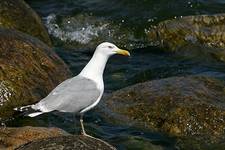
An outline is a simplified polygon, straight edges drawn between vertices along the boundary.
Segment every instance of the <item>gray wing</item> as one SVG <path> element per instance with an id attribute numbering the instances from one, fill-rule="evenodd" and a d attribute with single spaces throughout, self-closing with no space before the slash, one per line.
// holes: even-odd
<path id="1" fill-rule="evenodd" d="M 99 89 L 97 89 L 97 86 L 95 82 L 89 79 L 83 77 L 77 76 L 76 77 L 69 79 L 66 80 L 59 85 L 45 98 L 35 105 L 36 108 L 46 112 L 52 111 L 56 110 L 64 112 L 78 112 L 90 105 L 94 103 L 99 97 L 101 93 Z"/>

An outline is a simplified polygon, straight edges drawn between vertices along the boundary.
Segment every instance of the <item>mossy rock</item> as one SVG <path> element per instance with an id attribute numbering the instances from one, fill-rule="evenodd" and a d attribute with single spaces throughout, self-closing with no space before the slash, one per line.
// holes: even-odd
<path id="1" fill-rule="evenodd" d="M 58 57 L 56 53 L 45 44 L 36 38 L 30 36 L 14 30 L 2 29 L 0 27 L 0 44 L 1 42 L 0 51 L 0 117 L 5 118 L 11 116 L 13 113 L 13 108 L 19 106 L 30 104 L 38 101 L 49 93 L 54 87 L 67 78 L 70 77 L 70 72 L 68 68 L 62 60 Z"/>
<path id="2" fill-rule="evenodd" d="M 200 76 L 188 76 L 186 77 L 174 77 L 158 80 L 141 83 L 125 88 L 115 92 L 105 100 L 101 102 L 104 107 L 101 107 L 102 116 L 110 122 L 123 125 L 129 125 L 147 129 L 150 130 L 162 132 L 171 136 L 180 137 L 189 137 L 189 139 L 197 139 L 205 144 L 208 142 L 211 144 L 220 142 L 225 136 L 225 82 L 210 77 Z"/>
<path id="3" fill-rule="evenodd" d="M 17 127 L 12 127 L 0 128 L 0 149 L 14 149 L 22 145 L 30 142 L 36 140 L 38 140 L 46 138 L 61 136 L 69 135 L 68 133 L 60 129 L 51 127 L 52 128 L 38 127 L 33 127 L 27 126 L 25 127 L 21 127 L 15 128 Z"/>
<path id="4" fill-rule="evenodd" d="M 152 27 L 148 33 L 149 40 L 154 43 L 160 46 L 165 48 L 165 50 L 172 51 L 181 50 L 182 47 L 189 45 L 202 45 L 207 47 L 216 48 L 220 49 L 222 51 L 223 49 L 223 54 L 225 53 L 224 48 L 225 50 L 225 14 L 217 14 L 213 15 L 205 15 L 187 16 L 180 18 L 169 20 L 168 20 L 161 22 L 156 26 Z"/>
<path id="5" fill-rule="evenodd" d="M 1 0 L 0 3 L 0 27 L 2 27 L 10 29 L 15 29 L 33 36 L 38 38 L 44 42 L 49 46 L 51 46 L 51 41 L 47 32 L 40 18 L 35 12 L 32 8 L 28 7 L 30 6 L 23 1 L 25 0 Z"/>
<path id="6" fill-rule="evenodd" d="M 129 150 L 164 150 L 168 148 L 169 149 L 170 149 L 168 145 L 166 146 L 162 146 L 158 144 L 152 144 L 154 143 L 154 139 L 153 141 L 150 139 L 142 137 L 136 136 L 125 136 L 123 137 L 121 139 L 121 137 L 115 140 L 114 143 L 119 142 L 121 146 L 120 145 L 120 149 Z"/>
<path id="7" fill-rule="evenodd" d="M 115 150 L 117 149 L 105 142 L 100 141 L 95 139 L 83 136 L 64 136 L 60 137 L 48 138 L 32 142 L 28 143 L 16 149 L 19 150 L 31 150 L 29 149 L 36 150 L 54 150 L 58 149 L 71 150 Z"/>

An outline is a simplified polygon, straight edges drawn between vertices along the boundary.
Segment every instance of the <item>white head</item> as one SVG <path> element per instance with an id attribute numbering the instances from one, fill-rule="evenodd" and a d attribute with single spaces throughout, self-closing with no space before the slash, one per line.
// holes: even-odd
<path id="1" fill-rule="evenodd" d="M 120 49 L 115 45 L 113 44 L 108 42 L 104 42 L 97 46 L 97 47 L 93 56 L 86 66 L 84 68 L 79 75 L 93 80 L 97 82 L 95 83 L 101 83 L 102 81 L 102 85 L 99 86 L 101 87 L 100 89 L 104 88 L 103 87 L 102 77 L 106 63 L 109 57 L 115 54 L 125 55 L 126 56 L 130 56 L 130 54 L 128 51 Z"/>
<path id="2" fill-rule="evenodd" d="M 99 44 L 97 47 L 95 52 L 98 53 L 100 53 L 109 57 L 110 56 L 117 54 L 128 56 L 130 56 L 130 53 L 128 51 L 124 50 L 123 50 L 119 48 L 115 45 L 111 43 L 107 42 L 102 42 L 104 43 Z"/>

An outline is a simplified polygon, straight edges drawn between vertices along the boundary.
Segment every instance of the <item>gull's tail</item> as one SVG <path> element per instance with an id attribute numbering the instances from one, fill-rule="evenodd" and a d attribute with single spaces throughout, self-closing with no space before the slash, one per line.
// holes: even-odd
<path id="1" fill-rule="evenodd" d="M 17 107 L 13 109 L 16 111 L 24 113 L 23 114 L 23 115 L 31 117 L 35 117 L 44 113 L 44 112 L 39 111 L 41 110 L 35 109 L 35 105 L 26 105 L 28 106 Z"/>

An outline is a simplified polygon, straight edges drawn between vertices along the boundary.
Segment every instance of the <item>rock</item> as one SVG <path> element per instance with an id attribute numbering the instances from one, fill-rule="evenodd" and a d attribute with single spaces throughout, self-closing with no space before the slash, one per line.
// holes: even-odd
<path id="1" fill-rule="evenodd" d="M 13 113 L 13 108 L 19 106 L 30 104 L 38 101 L 45 96 L 57 85 L 64 80 L 70 76 L 70 72 L 67 67 L 61 59 L 57 56 L 55 52 L 42 42 L 35 38 L 17 31 L 14 31 L 0 28 L 0 44 L 1 42 L 0 51 L 0 117 L 5 118 L 11 116 Z"/>
<path id="2" fill-rule="evenodd" d="M 10 29 L 15 29 L 23 32 L 38 38 L 47 44 L 47 45 L 51 46 L 51 41 L 47 32 L 47 31 L 42 23 L 42 22 L 40 18 L 29 6 L 23 1 L 25 0 L 1 0 L 0 3 L 0 27 L 2 27 Z"/>
<path id="3" fill-rule="evenodd" d="M 161 46 L 166 48 L 166 50 L 170 50 L 173 51 L 178 50 L 182 47 L 186 45 L 193 44 L 197 44 L 204 45 L 208 47 L 219 48 L 225 49 L 225 14 L 217 14 L 215 15 L 206 15 L 188 16 L 180 18 L 164 21 L 160 23 L 156 26 L 151 29 L 148 33 L 149 40 Z"/>
<path id="4" fill-rule="evenodd" d="M 200 135 L 198 136 L 193 138 L 187 137 L 182 137 L 178 139 L 176 143 L 176 147 L 182 150 L 191 150 L 189 149 L 196 150 L 223 150 L 225 146 L 225 137 L 220 138 L 222 139 L 217 139 L 217 142 L 214 141 L 216 140 L 211 141 L 205 137 Z"/>
<path id="5" fill-rule="evenodd" d="M 132 150 L 132 149 L 135 150 L 164 150 L 169 147 L 168 145 L 165 147 L 157 144 L 153 144 L 153 141 L 150 139 L 145 138 L 141 137 L 133 136 L 131 136 L 124 139 L 125 138 L 119 138 L 118 141 L 120 143 L 121 147 L 121 149 Z"/>
<path id="6" fill-rule="evenodd" d="M 40 150 L 38 149 L 45 150 L 61 149 L 70 150 L 92 150 L 115 150 L 115 148 L 114 147 L 110 145 L 95 139 L 87 137 L 81 136 L 64 136 L 60 137 L 48 138 L 32 142 L 18 148 L 17 150 Z"/>
<path id="7" fill-rule="evenodd" d="M 110 122 L 125 125 L 131 125 L 156 131 L 158 131 L 177 137 L 189 137 L 189 139 L 201 139 L 201 142 L 218 143 L 225 135 L 225 82 L 210 77 L 200 76 L 188 76 L 186 77 L 174 77 L 141 83 L 125 88 L 115 92 L 103 102 L 102 100 L 101 108 L 102 116 Z"/>
<path id="8" fill-rule="evenodd" d="M 61 136 L 69 135 L 69 134 L 62 130 L 57 128 L 34 127 L 33 127 L 25 126 L 27 127 L 11 128 L 13 127 L 1 128 L 0 131 L 0 149 L 15 149 L 15 148 L 32 141 L 41 139 L 45 138 Z"/>

